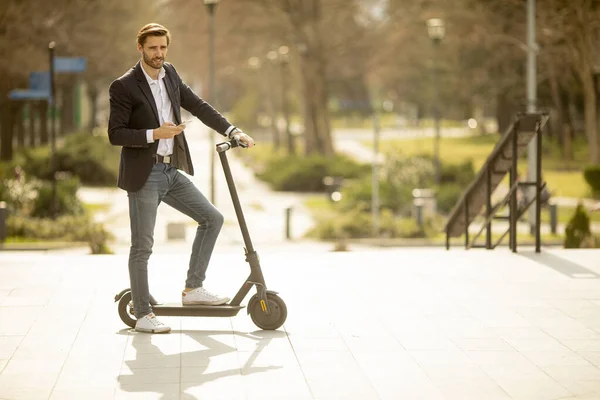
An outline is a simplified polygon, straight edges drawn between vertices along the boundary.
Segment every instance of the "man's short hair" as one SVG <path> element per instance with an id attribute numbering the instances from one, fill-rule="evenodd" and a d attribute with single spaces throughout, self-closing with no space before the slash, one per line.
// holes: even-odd
<path id="1" fill-rule="evenodd" d="M 167 45 L 171 44 L 170 43 L 171 37 L 169 30 L 163 26 L 159 24 L 155 23 L 149 23 L 141 28 L 137 35 L 137 43 L 142 46 L 145 44 L 147 36 L 166 36 L 167 40 Z"/>

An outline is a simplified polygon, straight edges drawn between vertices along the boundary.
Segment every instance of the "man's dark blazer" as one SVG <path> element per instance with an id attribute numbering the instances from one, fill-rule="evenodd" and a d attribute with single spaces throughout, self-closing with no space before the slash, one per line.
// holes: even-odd
<path id="1" fill-rule="evenodd" d="M 140 62 L 111 84 L 109 89 L 110 103 L 110 112 L 108 128 L 109 141 L 113 145 L 122 146 L 118 183 L 118 187 L 131 192 L 139 190 L 145 183 L 152 169 L 159 142 L 147 143 L 146 130 L 160 127 L 158 113 L 155 101 Z M 203 123 L 223 136 L 232 125 L 209 104 L 196 95 L 182 80 L 173 66 L 164 62 L 165 76 L 164 81 L 173 109 L 175 121 L 170 121 L 176 124 L 181 123 L 181 107 L 200 119 Z M 195 174 L 184 132 L 174 137 L 173 158 L 172 165 L 191 175 Z"/>

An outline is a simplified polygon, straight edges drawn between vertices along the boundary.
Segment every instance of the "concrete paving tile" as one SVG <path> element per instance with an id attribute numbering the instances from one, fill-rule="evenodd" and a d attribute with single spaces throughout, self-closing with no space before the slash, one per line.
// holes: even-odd
<path id="1" fill-rule="evenodd" d="M 575 351 L 590 351 L 588 352 L 600 351 L 600 339 L 562 339 L 561 342 L 566 346 L 571 349 Z"/>
<path id="2" fill-rule="evenodd" d="M 348 350 L 346 343 L 342 337 L 312 338 L 307 338 L 292 336 L 290 336 L 291 345 L 296 352 L 319 351 L 341 351 Z"/>
<path id="3" fill-rule="evenodd" d="M 503 376 L 514 377 L 536 375 L 543 374 L 543 371 L 531 361 L 523 355 L 516 351 L 466 351 L 467 356 L 483 371 L 490 376 Z"/>
<path id="4" fill-rule="evenodd" d="M 150 382 L 146 383 L 138 382 L 133 383 L 121 383 L 115 391 L 114 399 L 117 400 L 155 400 L 176 400 L 180 398 L 180 383 L 172 383 Z"/>
<path id="5" fill-rule="evenodd" d="M 509 351 L 513 349 L 507 342 L 502 339 L 480 339 L 462 338 L 457 339 L 451 339 L 460 349 L 465 350 L 486 350 Z"/>
<path id="6" fill-rule="evenodd" d="M 181 367 L 202 367 L 211 371 L 218 371 L 222 370 L 240 368 L 239 360 L 236 352 L 222 353 L 215 355 L 201 351 L 197 352 L 189 352 L 181 354 Z"/>
<path id="7" fill-rule="evenodd" d="M 0 375 L 3 372 L 4 368 L 7 364 L 9 360 L 7 359 L 0 359 Z"/>
<path id="8" fill-rule="evenodd" d="M 507 392 L 502 389 L 497 383 L 486 377 L 484 378 L 479 378 L 455 380 L 448 380 L 441 382 L 437 382 L 436 385 L 443 394 L 446 399 L 454 399 L 458 400 L 467 399 L 506 400 L 511 399 Z"/>
<path id="9" fill-rule="evenodd" d="M 502 327 L 498 328 L 490 328 L 491 331 L 500 338 L 505 339 L 527 339 L 544 338 L 550 336 L 547 332 L 537 327 Z"/>
<path id="10" fill-rule="evenodd" d="M 80 388 L 72 388 L 60 389 L 56 388 L 53 390 L 49 400 L 70 400 L 74 399 L 97 400 L 113 399 L 115 395 L 115 389 L 112 385 L 105 387 L 98 387 L 88 388 L 84 387 Z"/>
<path id="11" fill-rule="evenodd" d="M 71 389 L 76 389 L 78 390 L 94 388 L 102 389 L 115 387 L 120 375 L 117 368 L 99 366 L 93 362 L 88 362 L 87 366 L 82 366 L 78 369 L 62 369 L 57 379 L 56 383 L 55 390 L 67 391 Z"/>
<path id="12" fill-rule="evenodd" d="M 176 383 L 180 382 L 180 367 L 158 367 L 134 368 L 124 367 L 118 377 L 118 382 L 122 385 L 140 384 L 167 383 Z"/>
<path id="13" fill-rule="evenodd" d="M 592 329 L 588 328 L 582 323 L 582 327 L 555 326 L 551 327 L 547 327 L 543 328 L 545 332 L 549 335 L 560 341 L 564 339 L 575 339 L 596 340 L 600 340 L 600 333 Z"/>
<path id="14" fill-rule="evenodd" d="M 0 359 L 7 359 L 11 358 L 14 353 L 21 343 L 26 336 L 0 336 Z"/>
<path id="15" fill-rule="evenodd" d="M 473 362 L 464 351 L 460 350 L 409 350 L 408 353 L 415 359 L 417 363 L 423 367 L 434 365 L 459 365 L 472 364 Z"/>
<path id="16" fill-rule="evenodd" d="M 19 359 L 12 358 L 4 368 L 0 377 L 0 392 L 2 396 L 11 399 L 39 399 L 48 398 L 59 374 L 62 363 L 61 361 L 45 360 Z"/>
<path id="17" fill-rule="evenodd" d="M 0 321 L 3 321 L 0 325 L 0 336 L 11 335 L 26 335 L 40 312 L 42 312 L 42 307 L 4 307 L 0 306 Z"/>
<path id="18" fill-rule="evenodd" d="M 600 351 L 577 351 L 576 353 L 581 356 L 585 358 L 587 360 L 592 364 L 598 367 L 600 367 Z"/>
<path id="19" fill-rule="evenodd" d="M 548 337 L 531 339 L 505 339 L 508 344 L 518 351 L 564 351 L 568 349 L 564 344 L 557 340 L 549 336 Z"/>
<path id="20" fill-rule="evenodd" d="M 176 352 L 171 354 L 164 354 L 160 352 L 154 353 L 144 353 L 125 356 L 123 363 L 126 367 L 130 369 L 153 368 L 163 367 L 167 368 L 178 367 L 181 365 L 181 360 L 180 353 Z"/>
<path id="21" fill-rule="evenodd" d="M 585 358 L 570 350 L 566 349 L 566 350 L 557 351 L 537 350 L 521 351 L 520 353 L 531 361 L 536 365 L 545 367 L 548 366 L 586 366 L 591 364 Z"/>
<path id="22" fill-rule="evenodd" d="M 422 368 L 408 352 L 403 351 L 393 351 L 377 352 L 365 351 L 353 352 L 352 355 L 360 367 L 369 378 L 378 377 L 388 377 L 391 379 L 401 376 L 405 377 L 409 376 L 420 377 L 424 377 L 425 374 Z"/>
<path id="23" fill-rule="evenodd" d="M 415 333 L 409 333 L 395 332 L 395 335 L 403 348 L 407 350 L 458 350 L 458 346 L 449 338 L 447 337 L 445 333 L 435 330 L 431 331 L 425 331 L 421 334 Z"/>
<path id="24" fill-rule="evenodd" d="M 415 379 L 411 376 L 406 377 L 399 377 L 393 380 L 379 378 L 371 379 L 371 383 L 375 390 L 379 399 L 386 400 L 408 399 L 421 400 L 445 400 L 446 398 L 442 393 L 435 385 L 435 384 L 426 378 L 422 379 Z"/>
<path id="25" fill-rule="evenodd" d="M 23 359 L 60 359 L 64 361 L 67 357 L 74 341 L 74 335 L 65 335 L 51 334 L 53 335 L 41 336 L 32 336 L 28 335 L 23 339 L 18 348 L 14 352 L 13 357 Z"/>
<path id="26" fill-rule="evenodd" d="M 511 398 L 520 400 L 557 399 L 573 395 L 574 394 L 554 380 L 546 376 L 539 377 L 507 378 L 504 377 L 494 379 Z"/>
<path id="27" fill-rule="evenodd" d="M 246 399 L 246 395 L 244 390 L 243 379 L 240 374 L 231 373 L 227 375 L 221 374 L 208 374 L 200 376 L 195 382 L 182 382 L 180 388 L 180 400 L 210 399 L 227 400 L 227 399 L 236 400 Z"/>

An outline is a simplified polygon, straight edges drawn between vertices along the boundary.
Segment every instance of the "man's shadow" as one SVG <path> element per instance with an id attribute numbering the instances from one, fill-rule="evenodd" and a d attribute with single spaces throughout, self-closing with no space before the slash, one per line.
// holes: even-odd
<path id="1" fill-rule="evenodd" d="M 122 329 L 118 334 L 131 335 L 132 339 L 131 343 L 136 351 L 136 358 L 124 362 L 129 368 L 133 375 L 119 375 L 118 380 L 122 389 L 131 392 L 147 392 L 162 393 L 161 399 L 169 399 L 173 398 L 185 400 L 193 400 L 197 398 L 183 391 L 188 388 L 201 386 L 207 383 L 222 378 L 239 375 L 246 375 L 279 369 L 283 366 L 272 366 L 255 367 L 251 365 L 257 358 L 265 347 L 274 339 L 287 337 L 286 333 L 279 331 L 257 331 L 249 333 L 228 330 L 220 331 L 204 331 L 172 330 L 170 335 L 178 334 L 187 335 L 205 348 L 189 352 L 181 352 L 167 355 L 157 346 L 151 342 L 151 336 L 147 334 L 136 332 L 130 329 Z M 243 365 L 221 371 L 206 373 L 210 364 L 210 358 L 219 356 L 229 353 L 236 353 L 238 349 L 216 339 L 212 336 L 227 335 L 233 335 L 251 339 L 256 341 L 256 346 L 248 359 Z M 172 394 L 171 390 L 167 390 L 164 386 L 167 382 L 153 385 L 153 382 L 145 382 L 135 374 L 152 367 L 145 366 L 138 361 L 140 354 L 158 354 L 162 355 L 160 362 L 155 368 L 167 368 L 180 369 L 179 376 L 175 382 L 169 382 L 178 386 L 178 393 Z M 198 375 L 192 382 L 181 382 L 184 368 L 193 368 Z M 197 365 L 185 367 L 182 359 L 185 354 L 186 358 L 204 360 Z"/>

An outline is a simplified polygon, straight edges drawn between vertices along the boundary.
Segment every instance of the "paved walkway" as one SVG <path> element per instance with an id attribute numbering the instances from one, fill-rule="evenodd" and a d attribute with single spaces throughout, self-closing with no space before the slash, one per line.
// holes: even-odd
<path id="1" fill-rule="evenodd" d="M 97 256 L 63 253 L 0 253 L 0 400 L 84 399 L 229 399 L 394 399 L 524 399 L 600 399 L 600 250 L 546 250 L 542 253 L 474 250 L 402 249 L 340 253 L 301 249 L 260 253 L 268 286 L 280 292 L 289 310 L 287 323 L 277 331 L 258 331 L 244 311 L 235 317 L 218 319 L 164 318 L 174 329 L 169 335 L 151 335 L 132 332 L 119 320 L 113 296 L 127 285 L 126 255 Z M 152 257 L 150 268 L 151 291 L 161 301 L 178 301 L 187 261 L 184 254 L 163 252 Z M 216 252 L 210 269 L 207 288 L 224 293 L 234 293 L 248 273 L 241 254 Z"/>

